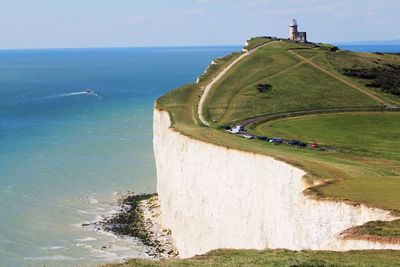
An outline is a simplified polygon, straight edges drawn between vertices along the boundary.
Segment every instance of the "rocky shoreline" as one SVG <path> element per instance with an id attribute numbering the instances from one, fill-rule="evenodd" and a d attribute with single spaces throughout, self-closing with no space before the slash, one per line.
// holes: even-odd
<path id="1" fill-rule="evenodd" d="M 162 224 L 161 209 L 157 194 L 139 194 L 129 193 L 122 197 L 118 202 L 119 207 L 117 212 L 111 216 L 105 218 L 101 221 L 89 224 L 83 224 L 82 227 L 95 227 L 97 230 L 102 231 L 110 232 L 118 236 L 125 237 L 127 236 L 136 238 L 142 242 L 147 248 L 146 253 L 151 257 L 160 259 L 177 257 L 179 254 L 175 246 L 169 229 L 163 229 Z"/>

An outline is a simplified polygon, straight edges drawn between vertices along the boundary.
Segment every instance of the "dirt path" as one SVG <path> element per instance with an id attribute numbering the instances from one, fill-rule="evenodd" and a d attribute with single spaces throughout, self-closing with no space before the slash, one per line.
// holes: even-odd
<path id="1" fill-rule="evenodd" d="M 277 76 L 284 74 L 304 64 L 307 64 L 307 62 L 301 60 L 293 65 L 277 72 L 271 75 L 264 78 L 263 81 L 267 81 L 272 79 L 276 77 Z M 234 104 L 231 103 L 235 103 L 235 97 L 240 93 L 240 89 L 238 92 L 232 95 L 228 101 L 228 106 L 227 104 L 226 112 L 221 116 L 219 120 L 224 120 L 231 115 L 233 109 L 230 107 Z M 316 55 L 312 57 L 311 58 L 319 57 L 321 55 Z"/>
<path id="2" fill-rule="evenodd" d="M 317 54 L 309 59 L 304 57 L 289 49 L 288 52 L 300 59 L 300 62 L 297 63 L 288 68 L 271 75 L 264 79 L 270 79 L 287 72 L 303 64 L 308 64 L 328 75 L 358 91 L 368 96 L 385 107 L 379 108 L 341 108 L 321 110 L 320 109 L 295 112 L 278 114 L 269 114 L 258 116 L 255 118 L 249 118 L 237 124 L 238 125 L 242 125 L 244 128 L 252 124 L 264 121 L 274 120 L 279 118 L 286 117 L 299 116 L 313 114 L 337 112 L 355 112 L 376 110 L 385 111 L 399 111 L 398 107 L 386 102 L 382 99 L 375 95 L 332 72 L 318 65 L 311 60 L 319 56 Z M 265 46 L 277 42 L 273 41 L 261 45 L 252 49 L 252 50 L 246 52 L 236 59 L 222 71 L 203 89 L 203 93 L 200 99 L 197 112 L 200 120 L 204 125 L 210 126 L 210 123 L 203 117 L 204 103 L 213 86 L 235 65 L 244 58 L 250 55 L 258 49 Z"/>
<path id="3" fill-rule="evenodd" d="M 290 53 L 296 56 L 304 62 L 325 73 L 329 75 L 339 81 L 357 90 L 373 99 L 386 107 L 392 108 L 397 107 L 386 102 L 382 99 L 377 96 L 358 86 L 349 81 L 330 71 L 318 65 L 309 59 L 306 58 L 298 54 L 292 50 L 288 50 Z"/>
<path id="4" fill-rule="evenodd" d="M 283 118 L 292 117 L 302 116 L 314 114 L 336 113 L 339 112 L 359 112 L 378 111 L 399 112 L 400 109 L 396 106 L 386 102 L 382 99 L 377 96 L 358 86 L 343 78 L 338 75 L 327 70 L 313 62 L 311 60 L 319 56 L 317 55 L 312 57 L 308 59 L 298 54 L 293 50 L 289 50 L 287 51 L 299 58 L 301 61 L 289 68 L 268 77 L 265 79 L 269 79 L 286 72 L 300 65 L 305 64 L 309 64 L 315 68 L 327 74 L 352 88 L 357 90 L 365 94 L 379 103 L 383 105 L 383 107 L 365 107 L 343 108 L 322 109 L 308 110 L 292 112 L 285 112 L 274 114 L 268 114 L 262 115 L 244 120 L 237 124 L 243 127 L 243 129 L 251 125 L 260 123 L 262 122 L 275 120 Z"/>
<path id="5" fill-rule="evenodd" d="M 258 49 L 270 44 L 277 42 L 278 41 L 273 41 L 261 45 L 256 47 L 251 50 L 248 51 L 243 54 L 224 69 L 203 89 L 203 93 L 200 99 L 198 106 L 198 116 L 201 122 L 206 125 L 210 127 L 210 123 L 203 117 L 204 105 L 205 99 L 206 99 L 214 84 L 216 84 L 233 66 L 244 58 L 250 55 Z"/>

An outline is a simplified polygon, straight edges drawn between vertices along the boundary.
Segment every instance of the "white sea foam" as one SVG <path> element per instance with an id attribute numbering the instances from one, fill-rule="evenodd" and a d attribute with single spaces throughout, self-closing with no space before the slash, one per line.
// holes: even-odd
<path id="1" fill-rule="evenodd" d="M 88 204 L 87 208 L 82 208 L 77 210 L 78 213 L 91 216 L 88 220 L 78 224 L 73 224 L 73 226 L 78 227 L 87 231 L 100 235 L 98 238 L 86 237 L 79 238 L 73 240 L 77 243 L 73 245 L 73 247 L 87 251 L 94 257 L 100 261 L 121 261 L 130 258 L 148 258 L 147 249 L 137 238 L 129 237 L 121 237 L 116 235 L 112 232 L 106 230 L 102 222 L 114 215 L 120 212 L 127 207 L 121 207 L 121 204 L 117 201 L 128 195 L 131 193 L 114 192 L 114 196 L 113 200 L 104 201 L 102 197 L 91 195 L 78 198 Z"/>
<path id="2" fill-rule="evenodd" d="M 88 197 L 88 200 L 89 204 L 97 204 L 100 202 L 98 200 L 93 197 Z"/>
<path id="3" fill-rule="evenodd" d="M 87 238 L 76 239 L 73 241 L 81 242 L 96 241 L 96 239 L 91 237 L 85 237 Z"/>
<path id="4" fill-rule="evenodd" d="M 70 257 L 62 255 L 53 255 L 55 256 L 51 256 L 33 257 L 25 257 L 24 260 L 31 261 L 41 261 L 45 260 L 56 261 L 73 261 L 82 260 L 85 258 L 78 258 Z"/>
<path id="5" fill-rule="evenodd" d="M 81 214 L 89 214 L 89 212 L 85 210 L 79 209 L 78 208 L 78 213 Z"/>
<path id="6" fill-rule="evenodd" d="M 85 222 L 70 224 L 70 225 L 74 227 L 82 228 L 82 225 L 85 224 L 91 224 L 91 222 L 87 221 L 83 221 Z"/>
<path id="7" fill-rule="evenodd" d="M 126 256 L 118 255 L 116 253 L 108 251 L 105 249 L 99 249 L 87 244 L 82 243 L 79 243 L 75 244 L 75 247 L 88 249 L 90 253 L 94 255 L 94 257 L 103 259 L 104 260 L 109 261 L 118 260 L 125 257 Z M 113 250 L 116 252 L 123 252 L 120 250 Z"/>
<path id="8" fill-rule="evenodd" d="M 58 95 L 61 97 L 66 96 L 82 95 L 85 94 L 92 94 L 85 91 L 80 91 L 82 92 L 78 92 L 66 93 Z"/>
<path id="9" fill-rule="evenodd" d="M 42 250 L 66 250 L 68 249 L 64 246 L 52 246 L 48 247 L 41 247 Z"/>
<path id="10" fill-rule="evenodd" d="M 75 247 L 81 247 L 89 249 L 92 249 L 92 247 L 93 246 L 82 243 L 79 243 L 75 244 Z"/>

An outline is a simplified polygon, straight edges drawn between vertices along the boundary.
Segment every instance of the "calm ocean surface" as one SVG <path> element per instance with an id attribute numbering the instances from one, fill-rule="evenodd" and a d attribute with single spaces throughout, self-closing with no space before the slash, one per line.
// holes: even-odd
<path id="1" fill-rule="evenodd" d="M 367 44 L 359 45 L 355 44 L 349 45 L 342 45 L 338 44 L 337 46 L 341 49 L 343 50 L 347 50 L 359 52 L 372 52 L 393 53 L 400 53 L 400 44 L 383 44 L 379 45 L 375 44 Z"/>
<path id="2" fill-rule="evenodd" d="M 85 222 L 89 222 L 114 209 L 113 202 L 116 198 L 115 192 L 154 192 L 156 183 L 155 170 L 152 148 L 152 113 L 154 99 L 171 89 L 196 80 L 212 59 L 240 49 L 240 47 L 192 47 L 188 48 L 145 48 L 38 50 L 0 51 L 0 266 L 92 266 L 100 263 L 132 256 L 145 257 L 144 248 L 132 239 L 121 240 L 109 235 L 86 231 L 80 225 Z M 83 94 L 86 89 L 94 90 L 97 95 Z"/>
<path id="3" fill-rule="evenodd" d="M 113 236 L 84 230 L 80 224 L 98 219 L 102 215 L 112 211 L 117 192 L 154 192 L 156 183 L 155 170 L 152 148 L 152 112 L 154 99 L 175 87 L 195 81 L 212 59 L 240 49 L 240 47 L 192 47 L 188 48 L 145 48 L 0 51 L 0 266 L 90 266 L 127 257 L 146 257 L 143 246 L 131 239 L 118 239 Z M 400 52 L 400 45 L 378 46 L 366 46 L 342 45 L 341 49 L 376 52 Z M 97 95 L 82 93 L 88 89 L 94 90 Z"/>

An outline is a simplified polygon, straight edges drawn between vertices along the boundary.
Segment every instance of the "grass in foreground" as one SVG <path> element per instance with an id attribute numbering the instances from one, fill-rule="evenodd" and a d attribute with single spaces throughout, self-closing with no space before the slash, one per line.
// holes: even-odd
<path id="1" fill-rule="evenodd" d="M 164 266 L 279 266 L 302 267 L 316 267 L 339 266 L 398 266 L 400 259 L 400 251 L 367 251 L 333 252 L 321 251 L 317 252 L 313 251 L 307 251 L 297 252 L 285 250 L 269 250 L 265 251 L 245 250 L 216 250 L 205 255 L 183 260 L 163 260 L 159 261 L 137 260 L 131 260 L 124 264 L 119 264 L 105 265 L 108 267 L 117 267 Z"/>

